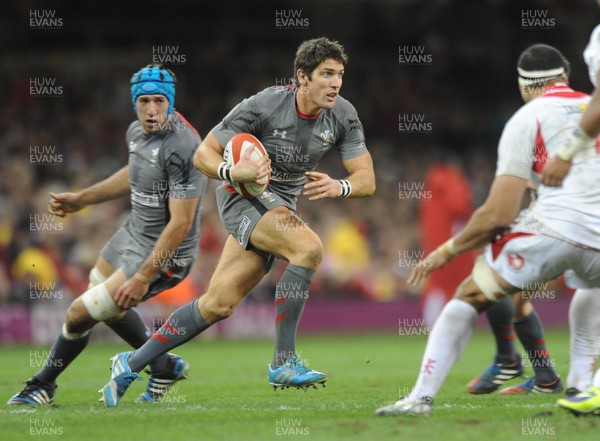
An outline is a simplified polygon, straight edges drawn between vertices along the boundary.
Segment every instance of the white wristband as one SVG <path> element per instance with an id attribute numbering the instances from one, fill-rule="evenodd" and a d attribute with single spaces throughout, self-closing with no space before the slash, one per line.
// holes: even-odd
<path id="1" fill-rule="evenodd" d="M 340 197 L 345 198 L 346 198 L 350 195 L 352 191 L 352 187 L 349 181 L 345 179 L 344 179 L 339 180 L 339 181 L 341 185 Z"/>
<path id="2" fill-rule="evenodd" d="M 223 162 L 218 166 L 217 173 L 217 174 L 221 180 L 226 181 L 231 183 L 232 181 L 232 175 L 231 173 L 232 165 L 225 163 L 227 162 Z"/>
<path id="3" fill-rule="evenodd" d="M 590 138 L 584 131 L 577 127 L 571 134 L 567 140 L 560 148 L 557 153 L 557 156 L 566 161 L 571 161 L 576 154 L 593 146 L 592 144 L 593 138 Z"/>

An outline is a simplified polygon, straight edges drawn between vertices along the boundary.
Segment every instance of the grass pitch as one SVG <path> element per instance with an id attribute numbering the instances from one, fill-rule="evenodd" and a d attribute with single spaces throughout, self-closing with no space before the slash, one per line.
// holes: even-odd
<path id="1" fill-rule="evenodd" d="M 372 416 L 375 408 L 395 401 L 399 395 L 409 392 L 415 381 L 426 340 L 424 336 L 364 335 L 324 336 L 301 336 L 298 345 L 302 358 L 315 368 L 330 375 L 326 388 L 303 390 L 290 389 L 273 391 L 267 381 L 267 367 L 272 351 L 272 341 L 193 341 L 175 351 L 188 360 L 191 365 L 190 379 L 176 384 L 164 403 L 139 405 L 133 402 L 144 389 L 148 375 L 144 374 L 144 382 L 135 382 L 116 409 L 106 409 L 99 403 L 97 390 L 109 380 L 109 358 L 126 346 L 91 344 L 60 378 L 54 405 L 33 409 L 0 405 L 0 441 L 47 439 L 76 440 L 278 440 L 477 440 L 527 441 L 542 440 L 599 440 L 600 419 L 594 417 L 576 418 L 555 406 L 556 396 L 522 396 L 502 397 L 496 394 L 477 396 L 468 394 L 465 387 L 469 380 L 489 365 L 493 354 L 493 342 L 489 333 L 476 333 L 463 357 L 450 373 L 435 402 L 434 413 L 430 418 L 410 417 L 382 418 Z M 4 403 L 22 387 L 22 383 L 37 371 L 37 366 L 50 348 L 17 347 L 0 349 L 1 358 L 0 397 Z M 547 332 L 550 352 L 558 372 L 566 379 L 568 368 L 568 336 L 566 332 Z"/>

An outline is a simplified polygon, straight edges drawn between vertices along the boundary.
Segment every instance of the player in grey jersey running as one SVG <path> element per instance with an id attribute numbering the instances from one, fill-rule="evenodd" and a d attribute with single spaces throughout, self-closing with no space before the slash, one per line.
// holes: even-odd
<path id="1" fill-rule="evenodd" d="M 269 382 L 276 387 L 292 386 L 305 388 L 326 381 L 326 375 L 308 368 L 297 356 L 295 342 L 297 326 L 308 296 L 309 286 L 322 257 L 322 244 L 317 235 L 294 214 L 298 197 L 303 191 L 310 201 L 328 198 L 369 196 L 375 192 L 375 179 L 371 157 L 365 146 L 363 130 L 354 107 L 339 95 L 347 57 L 342 45 L 325 37 L 302 42 L 297 51 L 294 66 L 297 83 L 294 87 L 271 87 L 241 102 L 209 133 L 194 155 L 194 166 L 210 177 L 231 181 L 264 183 L 271 172 L 269 188 L 257 198 L 247 199 L 238 195 L 227 182 L 216 191 L 220 217 L 230 234 L 206 293 L 198 299 L 174 312 L 161 329 L 143 346 L 136 351 L 118 354 L 111 379 L 104 389 L 115 406 L 134 376 L 152 359 L 186 342 L 213 324 L 230 316 L 239 303 L 268 272 L 275 257 L 287 261 L 288 265 L 277 286 L 275 295 L 276 313 L 275 353 L 269 369 Z M 232 136 L 243 132 L 249 132 L 261 140 L 269 155 L 255 162 L 250 160 L 250 151 L 232 168 L 223 162 L 223 148 Z M 336 148 L 349 175 L 340 181 L 315 170 L 321 157 L 331 148 Z"/>
<path id="2" fill-rule="evenodd" d="M 168 70 L 152 65 L 139 70 L 132 78 L 132 98 L 137 120 L 131 124 L 126 134 L 126 141 L 129 148 L 129 160 L 127 165 L 107 179 L 77 193 L 50 194 L 49 211 L 61 218 L 88 206 L 131 195 L 131 212 L 123 226 L 116 232 L 103 248 L 91 273 L 88 290 L 71 303 L 61 332 L 56 339 L 43 368 L 29 381 L 24 389 L 9 400 L 10 405 L 38 405 L 52 402 L 56 387 L 55 380 L 83 350 L 88 342 L 90 331 L 96 323 L 103 321 L 128 343 L 134 347 L 140 347 L 150 336 L 150 332 L 136 311 L 131 308 L 165 290 L 178 284 L 189 272 L 198 251 L 200 208 L 199 201 L 208 179 L 191 165 L 193 154 L 201 140 L 195 129 L 174 109 L 175 76 Z M 164 354 L 150 364 L 152 376 L 145 392 L 138 398 L 139 402 L 160 400 L 172 384 L 185 377 L 189 366 L 185 360 L 172 354 Z"/>

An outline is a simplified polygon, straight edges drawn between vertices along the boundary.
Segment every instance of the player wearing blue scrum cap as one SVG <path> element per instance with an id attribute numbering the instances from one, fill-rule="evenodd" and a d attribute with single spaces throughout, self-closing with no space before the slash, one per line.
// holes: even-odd
<path id="1" fill-rule="evenodd" d="M 84 207 L 127 196 L 131 197 L 131 212 L 124 224 L 105 245 L 90 275 L 88 290 L 71 303 L 61 332 L 56 339 L 43 368 L 28 381 L 24 389 L 10 399 L 8 405 L 28 405 L 35 406 L 52 402 L 56 388 L 56 379 L 87 345 L 90 331 L 96 323 L 103 321 L 134 348 L 140 347 L 152 334 L 133 307 L 167 289 L 176 285 L 187 276 L 197 255 L 198 249 L 200 211 L 199 201 L 208 179 L 193 167 L 192 158 L 201 138 L 193 127 L 174 109 L 175 97 L 175 74 L 157 65 L 149 65 L 136 72 L 131 79 L 132 100 L 137 118 L 129 127 L 126 134 L 129 156 L 128 164 L 109 178 L 77 193 L 50 194 L 49 212 L 60 217 L 76 212 Z M 172 384 L 186 376 L 189 366 L 185 360 L 173 354 L 166 354 L 150 362 L 151 376 L 146 391 L 138 398 L 138 402 L 152 402 L 160 400 Z"/>

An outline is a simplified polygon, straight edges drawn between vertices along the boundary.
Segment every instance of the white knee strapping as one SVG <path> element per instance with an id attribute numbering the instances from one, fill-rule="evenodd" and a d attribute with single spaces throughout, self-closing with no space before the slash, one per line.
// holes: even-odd
<path id="1" fill-rule="evenodd" d="M 103 282 L 108 278 L 102 274 L 95 266 L 90 272 L 89 275 L 89 282 L 87 290 L 88 289 L 89 290 Z"/>
<path id="2" fill-rule="evenodd" d="M 475 283 L 486 297 L 486 298 L 495 303 L 497 302 L 507 295 L 506 291 L 500 287 L 494 276 L 493 271 L 487 263 L 482 254 L 476 259 L 472 273 L 473 280 Z"/>
<path id="3" fill-rule="evenodd" d="M 82 338 L 88 335 L 91 331 L 92 330 L 88 330 L 80 333 L 72 333 L 67 331 L 66 324 L 63 324 L 62 330 L 62 334 L 65 339 L 70 340 L 77 340 Z"/>
<path id="4" fill-rule="evenodd" d="M 91 317 L 98 321 L 104 321 L 114 317 L 120 313 L 120 309 L 116 305 L 113 300 L 104 283 L 98 285 L 87 291 L 80 297 L 84 305 Z"/>

